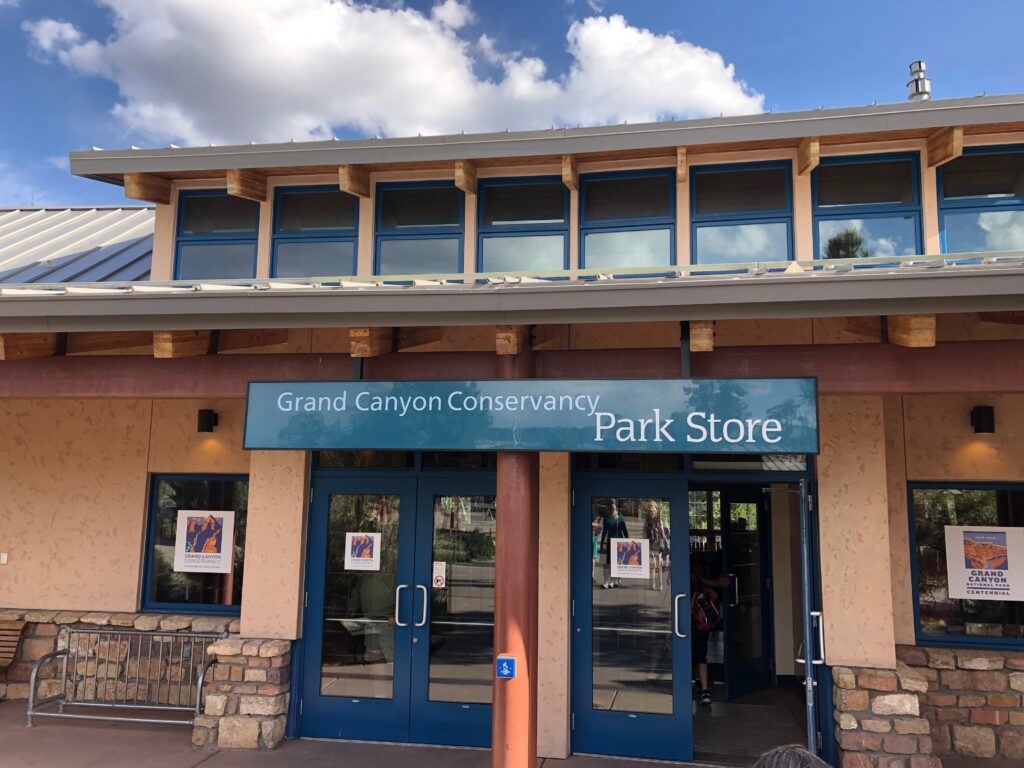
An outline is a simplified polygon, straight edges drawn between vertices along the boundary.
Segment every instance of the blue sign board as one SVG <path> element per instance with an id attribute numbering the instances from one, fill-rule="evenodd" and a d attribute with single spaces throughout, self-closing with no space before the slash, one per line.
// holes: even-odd
<path id="1" fill-rule="evenodd" d="M 788 379 L 522 380 L 342 382 L 252 382 L 249 387 L 244 447 L 248 449 L 481 450 L 744 453 L 818 453 L 816 380 L 809 378 Z"/>
<path id="2" fill-rule="evenodd" d="M 500 655 L 496 657 L 495 674 L 496 679 L 514 679 L 516 676 L 516 656 Z"/>

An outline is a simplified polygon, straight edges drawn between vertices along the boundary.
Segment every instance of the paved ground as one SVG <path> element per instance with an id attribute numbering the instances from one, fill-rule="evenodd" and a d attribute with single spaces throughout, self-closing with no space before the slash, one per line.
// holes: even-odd
<path id="1" fill-rule="evenodd" d="M 382 768 L 490 768 L 490 751 L 320 741 L 289 741 L 273 752 L 203 751 L 192 748 L 188 727 L 116 724 L 63 720 L 43 720 L 30 729 L 24 726 L 25 702 L 0 702 L 0 765 L 4 768 L 193 768 L 289 768 L 300 765 L 304 768 L 323 768 L 341 766 L 368 766 Z M 652 762 L 645 762 L 574 756 L 567 760 L 540 760 L 537 765 L 545 768 L 651 768 Z"/>

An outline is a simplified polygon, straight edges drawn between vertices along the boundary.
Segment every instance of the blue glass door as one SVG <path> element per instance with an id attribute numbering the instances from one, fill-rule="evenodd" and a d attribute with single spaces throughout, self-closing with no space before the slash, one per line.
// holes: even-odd
<path id="1" fill-rule="evenodd" d="M 681 479 L 609 478 L 575 478 L 572 526 L 573 613 L 572 740 L 573 752 L 659 759 L 692 760 L 692 726 L 688 519 L 686 484 Z"/>

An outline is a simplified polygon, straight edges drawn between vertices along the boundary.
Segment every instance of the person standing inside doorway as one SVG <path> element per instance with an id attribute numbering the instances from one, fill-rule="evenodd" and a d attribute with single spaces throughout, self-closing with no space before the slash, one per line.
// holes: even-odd
<path id="1" fill-rule="evenodd" d="M 619 579 L 611 579 L 611 565 L 613 556 L 611 543 L 611 539 L 624 539 L 629 537 L 628 531 L 625 520 L 619 513 L 616 499 L 610 499 L 607 513 L 603 521 L 601 539 L 601 549 L 605 557 L 605 579 L 602 587 L 606 589 L 620 586 Z"/>
<path id="2" fill-rule="evenodd" d="M 644 523 L 644 534 L 649 542 L 651 589 L 659 591 L 664 588 L 664 576 L 670 552 L 670 539 L 669 530 L 662 520 L 660 506 L 658 499 L 649 499 L 646 504 L 646 511 Z"/>
<path id="3" fill-rule="evenodd" d="M 713 578 L 700 577 L 693 569 L 690 576 L 691 599 L 691 621 L 693 641 L 692 650 L 693 662 L 696 666 L 700 687 L 698 697 L 701 704 L 709 707 L 712 702 L 709 679 L 708 651 L 711 632 L 718 630 L 722 626 L 723 616 L 720 597 L 716 589 L 727 587 L 731 582 L 727 576 L 720 576 Z"/>

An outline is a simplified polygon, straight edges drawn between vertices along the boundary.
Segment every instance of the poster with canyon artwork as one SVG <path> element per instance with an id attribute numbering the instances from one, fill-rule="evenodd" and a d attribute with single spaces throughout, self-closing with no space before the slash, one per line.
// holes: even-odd
<path id="1" fill-rule="evenodd" d="M 1017 601 L 1024 600 L 1024 528 L 984 526 L 945 526 L 946 561 L 950 597 L 960 599 Z"/>

